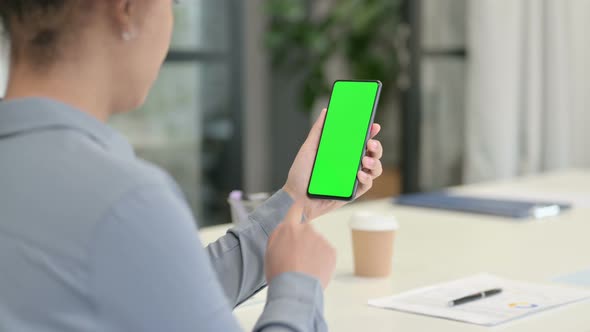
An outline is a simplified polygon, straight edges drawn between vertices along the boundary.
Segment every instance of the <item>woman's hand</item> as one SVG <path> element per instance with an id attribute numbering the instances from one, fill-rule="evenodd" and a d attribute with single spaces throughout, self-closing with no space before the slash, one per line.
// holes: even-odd
<path id="1" fill-rule="evenodd" d="M 345 205 L 347 202 L 343 201 L 322 199 L 310 199 L 307 195 L 307 189 L 321 134 L 326 113 L 326 109 L 324 109 L 312 128 L 310 133 L 297 155 L 293 164 L 289 172 L 287 182 L 283 188 L 295 201 L 304 201 L 304 215 L 306 219 L 312 219 Z M 373 186 L 373 180 L 380 176 L 383 172 L 381 161 L 383 150 L 381 143 L 377 140 L 373 139 L 379 132 L 381 128 L 379 124 L 373 124 L 370 133 L 370 139 L 367 145 L 367 152 L 362 161 L 362 168 L 357 175 L 359 182 L 356 199 L 366 193 Z"/>
<path id="2" fill-rule="evenodd" d="M 295 202 L 287 214 L 283 222 L 279 224 L 270 236 L 267 247 L 265 259 L 265 270 L 266 278 L 269 283 L 277 276 L 286 272 L 297 272 L 306 274 L 319 280 L 325 290 L 330 281 L 334 272 L 336 261 L 336 251 L 322 235 L 316 232 L 311 224 L 307 223 L 301 223 L 303 210 L 303 205 L 299 202 Z"/>

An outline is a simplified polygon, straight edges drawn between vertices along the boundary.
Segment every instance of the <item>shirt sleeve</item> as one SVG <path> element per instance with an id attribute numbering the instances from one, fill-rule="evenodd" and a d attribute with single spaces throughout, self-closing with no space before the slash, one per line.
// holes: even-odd
<path id="1" fill-rule="evenodd" d="M 90 295 L 93 300 L 98 319 L 103 325 L 101 331 L 229 331 L 240 331 L 239 324 L 231 312 L 231 308 L 209 260 L 198 239 L 193 219 L 185 203 L 176 196 L 173 191 L 161 186 L 150 186 L 130 193 L 117 202 L 97 227 L 91 248 Z M 310 331 L 326 329 L 322 316 L 322 297 L 321 286 L 316 279 L 298 273 L 286 273 L 274 279 L 269 288 L 268 300 L 260 320 L 255 330 L 260 332 L 291 331 Z"/>
<path id="2" fill-rule="evenodd" d="M 227 234 L 208 246 L 206 249 L 213 267 L 232 307 L 236 306 L 250 297 L 256 292 L 266 285 L 264 270 L 264 259 L 269 236 L 277 226 L 284 218 L 288 210 L 293 204 L 292 198 L 281 189 L 260 206 L 249 216 L 248 220 L 229 230 Z"/>

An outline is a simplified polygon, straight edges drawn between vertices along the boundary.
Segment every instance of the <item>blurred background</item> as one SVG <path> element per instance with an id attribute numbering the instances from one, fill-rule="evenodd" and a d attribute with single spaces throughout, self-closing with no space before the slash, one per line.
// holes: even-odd
<path id="1" fill-rule="evenodd" d="M 272 192 L 283 185 L 292 161 L 321 108 L 326 108 L 332 82 L 337 79 L 380 79 L 385 85 L 377 119 L 383 126 L 381 137 L 385 150 L 385 172 L 365 199 L 390 197 L 405 192 L 428 191 L 459 184 L 507 178 L 557 169 L 590 166 L 589 100 L 590 80 L 590 0 L 367 0 L 191 0 L 175 7 L 176 24 L 172 47 L 159 78 L 144 108 L 112 119 L 111 123 L 129 137 L 140 156 L 168 170 L 182 187 L 201 226 L 229 222 L 228 192 L 237 188 L 249 192 Z M 1 47 L 0 90 L 4 91 L 8 46 Z"/>

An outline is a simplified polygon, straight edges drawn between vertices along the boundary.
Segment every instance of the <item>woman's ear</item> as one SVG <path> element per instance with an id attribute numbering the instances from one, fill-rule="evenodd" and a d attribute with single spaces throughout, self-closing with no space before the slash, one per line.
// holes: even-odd
<path id="1" fill-rule="evenodd" d="M 138 1 L 146 1 L 144 0 L 111 0 L 112 4 L 112 9 L 113 17 L 117 31 L 121 36 L 122 40 L 128 41 L 134 39 L 137 35 L 136 18 L 138 10 Z"/>

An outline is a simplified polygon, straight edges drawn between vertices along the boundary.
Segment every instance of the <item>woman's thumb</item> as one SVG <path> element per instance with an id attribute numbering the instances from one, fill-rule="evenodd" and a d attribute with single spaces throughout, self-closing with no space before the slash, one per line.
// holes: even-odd
<path id="1" fill-rule="evenodd" d="M 284 220 L 284 222 L 288 223 L 292 223 L 299 224 L 302 222 L 303 212 L 304 205 L 302 201 L 296 201 L 289 210 Z"/>

